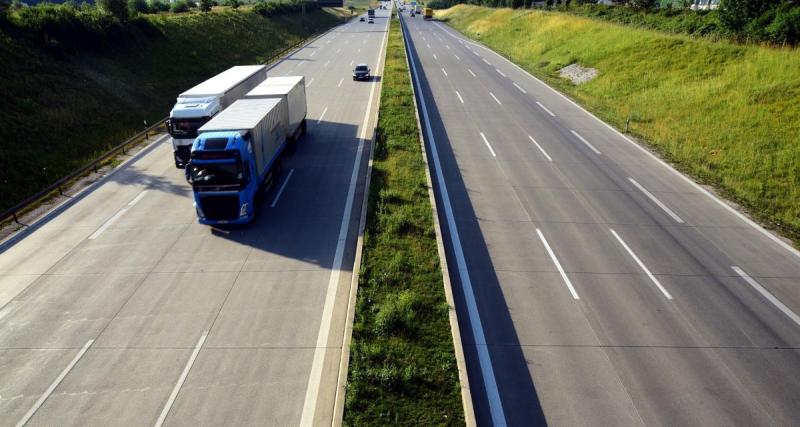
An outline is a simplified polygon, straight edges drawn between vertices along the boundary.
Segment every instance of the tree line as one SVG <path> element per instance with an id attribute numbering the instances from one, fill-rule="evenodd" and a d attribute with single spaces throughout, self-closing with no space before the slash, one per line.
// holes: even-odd
<path id="1" fill-rule="evenodd" d="M 758 42 L 780 45 L 795 46 L 800 43 L 800 0 L 721 0 L 717 10 L 691 10 L 694 0 L 619 0 L 612 6 L 596 4 L 596 0 L 547 0 L 543 1 L 525 0 L 431 0 L 428 5 L 434 8 L 447 8 L 460 3 L 490 7 L 517 8 L 539 8 L 557 10 L 614 22 L 672 32 L 731 39 L 738 42 Z"/>

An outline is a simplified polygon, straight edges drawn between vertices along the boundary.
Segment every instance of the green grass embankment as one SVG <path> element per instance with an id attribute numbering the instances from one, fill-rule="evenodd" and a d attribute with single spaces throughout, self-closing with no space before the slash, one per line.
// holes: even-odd
<path id="1" fill-rule="evenodd" d="M 718 42 L 638 29 L 552 12 L 495 9 L 460 5 L 437 14 L 463 33 L 484 43 L 579 102 L 606 121 L 621 129 L 630 116 L 630 133 L 643 140 L 680 169 L 704 183 L 711 184 L 727 197 L 741 204 L 757 218 L 781 230 L 796 241 L 800 241 L 800 50 L 774 48 Z M 558 69 L 573 63 L 598 69 L 600 74 L 596 79 L 578 86 L 558 77 Z"/>
<path id="2" fill-rule="evenodd" d="M 399 21 L 395 19 L 391 24 L 383 76 L 378 131 L 368 204 L 367 220 L 352 340 L 344 419 L 345 425 L 464 425 L 457 368 L 441 272 L 423 159 L 415 116 L 415 110 Z"/>
<path id="3" fill-rule="evenodd" d="M 7 25 L 0 32 L 0 91 L 4 96 L 0 108 L 0 201 L 0 212 L 50 184 L 143 128 L 143 120 L 153 123 L 168 114 L 177 95 L 184 90 L 233 65 L 257 63 L 315 33 L 341 22 L 341 11 L 317 10 L 307 13 L 304 20 L 298 13 L 267 18 L 248 10 L 219 9 L 210 13 L 169 14 L 147 15 L 121 27 L 114 27 L 105 39 L 65 40 L 17 31 Z"/>

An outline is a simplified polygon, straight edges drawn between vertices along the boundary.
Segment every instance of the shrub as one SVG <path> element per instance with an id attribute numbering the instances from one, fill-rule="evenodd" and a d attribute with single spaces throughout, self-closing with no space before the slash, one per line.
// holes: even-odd
<path id="1" fill-rule="evenodd" d="M 784 7 L 778 10 L 772 22 L 767 26 L 765 30 L 767 38 L 772 42 L 778 44 L 784 43 L 794 45 L 800 43 L 800 7 Z"/>
<path id="2" fill-rule="evenodd" d="M 148 8 L 151 14 L 152 13 L 165 12 L 170 10 L 170 5 L 160 0 L 150 0 L 148 3 Z"/>
<path id="3" fill-rule="evenodd" d="M 170 7 L 170 11 L 173 13 L 184 13 L 188 11 L 189 9 L 189 4 L 184 0 L 177 0 L 173 3 L 171 3 Z"/>
<path id="4" fill-rule="evenodd" d="M 98 0 L 97 4 L 100 8 L 118 19 L 123 22 L 127 21 L 129 15 L 128 10 L 129 12 L 128 6 L 125 0 Z"/>
<path id="5" fill-rule="evenodd" d="M 202 12 L 209 12 L 211 9 L 213 5 L 213 0 L 200 0 L 199 3 L 199 7 Z"/>
<path id="6" fill-rule="evenodd" d="M 225 0 L 224 5 L 230 7 L 234 9 L 236 9 L 240 7 L 241 3 L 239 0 Z"/>
<path id="7" fill-rule="evenodd" d="M 131 15 L 142 14 L 148 13 L 150 11 L 148 5 L 145 0 L 128 0 L 128 10 Z"/>

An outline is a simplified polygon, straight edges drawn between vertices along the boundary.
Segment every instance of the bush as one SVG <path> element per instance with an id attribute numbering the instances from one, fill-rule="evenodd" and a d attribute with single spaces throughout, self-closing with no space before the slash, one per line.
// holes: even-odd
<path id="1" fill-rule="evenodd" d="M 189 9 L 189 4 L 184 0 L 177 0 L 173 3 L 171 3 L 170 7 L 170 11 L 173 13 L 184 13 L 188 11 Z"/>
<path id="2" fill-rule="evenodd" d="M 128 0 L 128 10 L 130 15 L 142 14 L 149 13 L 150 10 L 145 0 Z"/>
<path id="3" fill-rule="evenodd" d="M 202 12 L 209 12 L 214 4 L 212 0 L 200 0 L 199 3 L 199 7 Z"/>
<path id="4" fill-rule="evenodd" d="M 240 7 L 241 3 L 239 0 L 225 0 L 224 5 L 230 7 L 234 9 L 236 9 Z"/>
<path id="5" fill-rule="evenodd" d="M 148 8 L 151 14 L 152 13 L 165 12 L 170 10 L 170 5 L 160 0 L 150 0 L 148 3 Z"/>
<path id="6" fill-rule="evenodd" d="M 772 22 L 767 26 L 765 30 L 767 38 L 772 42 L 778 44 L 785 44 L 795 45 L 800 43 L 800 7 L 785 7 L 781 10 L 778 10 Z"/>
<path id="7" fill-rule="evenodd" d="M 125 0 L 98 0 L 97 4 L 100 8 L 118 19 L 123 22 L 127 21 L 129 15 L 128 10 L 129 12 L 128 6 Z"/>

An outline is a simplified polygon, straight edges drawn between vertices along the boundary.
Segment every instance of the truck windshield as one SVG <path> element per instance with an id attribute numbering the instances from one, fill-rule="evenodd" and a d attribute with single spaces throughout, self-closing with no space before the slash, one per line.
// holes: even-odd
<path id="1" fill-rule="evenodd" d="M 222 189 L 224 188 L 237 187 L 246 183 L 246 178 L 242 172 L 238 161 L 229 163 L 216 163 L 202 164 L 190 163 L 189 170 L 189 180 L 192 185 L 196 187 L 203 187 L 206 189 L 213 189 L 211 187 Z"/>
<path id="2" fill-rule="evenodd" d="M 209 120 L 208 116 L 201 118 L 172 118 L 170 121 L 169 131 L 171 136 L 178 138 L 197 138 L 197 130 Z"/>

